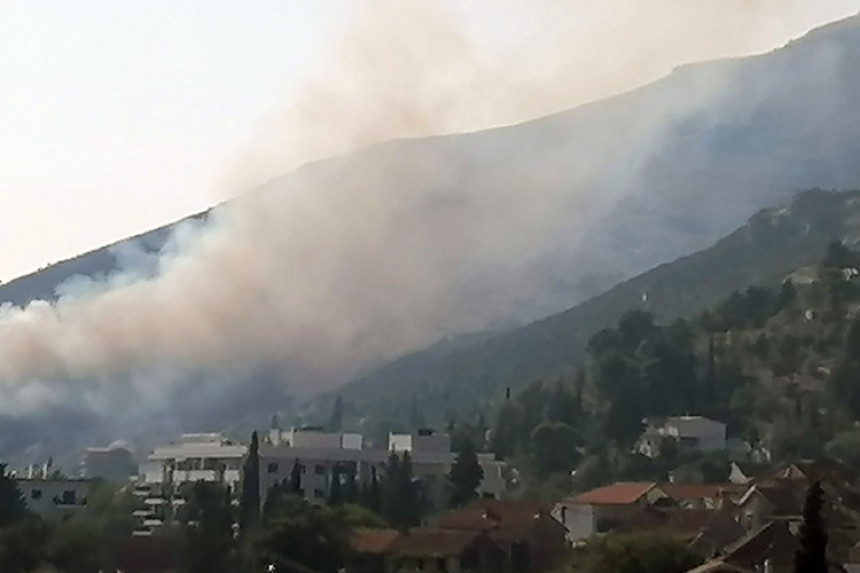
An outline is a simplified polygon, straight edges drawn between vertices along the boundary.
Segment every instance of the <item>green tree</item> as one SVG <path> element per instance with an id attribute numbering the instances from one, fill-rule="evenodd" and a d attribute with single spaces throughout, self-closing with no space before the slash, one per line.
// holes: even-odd
<path id="1" fill-rule="evenodd" d="M 259 473 L 260 466 L 258 434 L 255 430 L 252 434 L 248 454 L 243 467 L 240 507 L 240 531 L 243 532 L 252 527 L 257 520 L 260 508 Z"/>
<path id="2" fill-rule="evenodd" d="M 331 473 L 331 481 L 329 493 L 329 503 L 333 506 L 341 505 L 344 501 L 344 499 L 341 481 L 341 468 L 339 464 L 335 464 Z"/>
<path id="3" fill-rule="evenodd" d="M 452 507 L 458 507 L 464 505 L 477 496 L 476 491 L 484 477 L 484 473 L 479 463 L 474 445 L 471 440 L 465 440 L 448 475 L 448 479 L 450 490 L 450 503 Z"/>
<path id="4" fill-rule="evenodd" d="M 44 561 L 47 555 L 46 546 L 50 537 L 50 529 L 44 521 L 34 516 L 27 516 L 0 528 L 0 562 L 4 573 L 29 573 Z"/>
<path id="5" fill-rule="evenodd" d="M 185 570 L 189 573 L 215 573 L 219 572 L 230 573 L 235 569 L 233 565 L 235 544 L 233 533 L 233 513 L 229 492 L 221 484 L 199 481 L 191 486 L 188 500 L 181 513 L 183 545 L 183 553 L 185 560 Z"/>
<path id="6" fill-rule="evenodd" d="M 344 409 L 344 405 L 340 394 L 337 394 L 327 426 L 328 431 L 335 432 L 339 432 L 343 429 Z"/>
<path id="7" fill-rule="evenodd" d="M 348 551 L 349 527 L 347 520 L 351 514 L 343 507 L 336 509 L 312 506 L 305 499 L 282 490 L 268 492 L 267 497 L 278 497 L 271 503 L 271 512 L 264 512 L 262 525 L 251 540 L 253 559 L 257 571 L 272 563 L 277 571 L 302 571 L 302 567 L 318 571 L 335 571 L 343 565 Z"/>
<path id="8" fill-rule="evenodd" d="M 575 571 L 579 573 L 604 573 L 608 572 L 619 573 L 682 573 L 697 566 L 702 560 L 688 550 L 685 541 L 662 534 L 632 534 L 622 535 L 613 534 L 602 537 L 591 538 L 582 548 L 576 549 L 572 557 L 570 567 L 562 571 Z"/>
<path id="9" fill-rule="evenodd" d="M 822 513 L 824 492 L 819 482 L 814 482 L 807 491 L 803 509 L 803 521 L 800 528 L 799 539 L 799 547 L 795 554 L 795 573 L 824 573 L 828 572 L 827 551 L 828 536 L 823 521 Z"/>
<path id="10" fill-rule="evenodd" d="M 290 479 L 290 492 L 297 495 L 302 495 L 302 473 L 303 467 L 300 460 L 296 459 L 291 470 Z"/>
<path id="11" fill-rule="evenodd" d="M 6 466 L 0 463 L 0 528 L 11 524 L 24 518 L 27 514 L 26 503 L 15 478 L 6 472 Z"/>
<path id="12" fill-rule="evenodd" d="M 382 484 L 382 501 L 383 515 L 392 526 L 402 530 L 419 525 L 421 516 L 421 502 L 417 485 L 413 475 L 411 459 L 408 452 L 404 452 L 401 459 L 396 453 L 392 452 L 386 465 L 385 472 L 385 477 Z"/>
<path id="13" fill-rule="evenodd" d="M 575 468 L 580 456 L 577 449 L 580 445 L 578 432 L 570 425 L 560 422 L 545 422 L 534 429 L 531 438 L 533 454 L 537 471 L 542 475 L 557 472 L 568 472 Z"/>

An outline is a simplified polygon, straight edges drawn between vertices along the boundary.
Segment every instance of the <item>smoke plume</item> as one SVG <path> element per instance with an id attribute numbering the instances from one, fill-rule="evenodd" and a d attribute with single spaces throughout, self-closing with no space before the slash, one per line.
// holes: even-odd
<path id="1" fill-rule="evenodd" d="M 7 307 L 0 312 L 0 409 L 7 414 L 29 413 L 70 400 L 86 409 L 104 411 L 128 404 L 130 395 L 162 406 L 191 373 L 219 372 L 217 389 L 230 388 L 229 374 L 262 364 L 281 366 L 289 385 L 311 391 L 330 388 L 362 369 L 450 334 L 515 323 L 575 302 L 591 292 L 575 280 L 590 263 L 580 244 L 635 183 L 640 150 L 649 150 L 667 119 L 703 105 L 723 88 L 726 78 L 700 83 L 697 93 L 665 91 L 648 97 L 649 113 L 610 102 L 612 123 L 594 122 L 587 109 L 567 119 L 461 137 L 377 142 L 516 122 L 649 80 L 684 60 L 722 54 L 731 42 L 753 47 L 759 24 L 785 12 L 769 33 L 778 36 L 800 21 L 800 2 L 701 2 L 671 1 L 642 3 L 630 0 L 606 3 L 536 3 L 540 21 L 522 24 L 533 31 L 545 26 L 548 37 L 530 52 L 488 50 L 504 27 L 484 37 L 458 12 L 431 2 L 363 3 L 332 57 L 334 64 L 261 130 L 259 140 L 227 173 L 224 186 L 233 189 L 269 181 L 214 210 L 205 223 L 183 225 L 159 255 L 106 279 L 69 284 L 56 302 L 35 301 L 23 308 Z M 273 177 L 307 161 L 365 147 L 364 151 L 308 164 L 285 177 Z M 568 34 L 580 13 L 590 25 Z M 727 34 L 721 26 L 742 20 L 748 24 Z M 599 284 L 624 276 L 610 273 Z"/>

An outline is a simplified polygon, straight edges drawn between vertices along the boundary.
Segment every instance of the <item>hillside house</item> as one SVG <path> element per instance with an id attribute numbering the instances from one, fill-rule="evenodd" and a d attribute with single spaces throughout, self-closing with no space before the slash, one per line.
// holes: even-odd
<path id="1" fill-rule="evenodd" d="M 566 529 L 568 542 L 575 543 L 600 533 L 604 533 L 617 528 L 630 520 L 646 506 L 673 505 L 673 501 L 656 483 L 634 482 L 619 482 L 611 485 L 595 489 L 564 500 L 553 509 L 553 515 Z"/>
<path id="2" fill-rule="evenodd" d="M 674 416 L 662 418 L 651 418 L 644 420 L 646 428 L 634 446 L 634 451 L 651 458 L 659 457 L 668 440 L 675 442 L 680 453 L 721 451 L 726 449 L 726 424 L 703 416 Z"/>

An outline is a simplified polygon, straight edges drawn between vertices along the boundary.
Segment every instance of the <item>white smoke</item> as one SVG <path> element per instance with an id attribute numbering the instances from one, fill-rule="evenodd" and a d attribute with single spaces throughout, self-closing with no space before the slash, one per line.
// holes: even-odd
<path id="1" fill-rule="evenodd" d="M 47 407 L 73 404 L 99 412 L 127 404 L 129 394 L 152 404 L 167 404 L 188 372 L 211 371 L 237 372 L 261 363 L 282 365 L 290 374 L 289 383 L 310 391 L 329 388 L 370 364 L 388 359 L 444 336 L 536 316 L 584 294 L 571 291 L 566 299 L 548 299 L 556 276 L 545 267 L 561 251 L 574 251 L 637 175 L 625 154 L 651 140 L 665 118 L 702 103 L 719 88 L 719 81 L 695 94 L 668 94 L 648 118 L 635 109 L 615 110 L 616 130 L 590 125 L 587 117 L 561 127 L 540 123 L 525 131 L 504 130 L 457 139 L 430 139 L 382 144 L 353 155 L 314 163 L 217 208 L 206 223 L 182 227 L 158 257 L 130 251 L 125 270 L 105 280 L 81 280 L 65 286 L 57 303 L 35 301 L 24 308 L 6 307 L 0 313 L 0 409 L 9 414 L 31 413 Z M 506 76 L 503 63 L 482 61 L 458 17 L 424 2 L 373 3 L 340 49 L 340 72 L 313 86 L 227 175 L 230 182 L 260 181 L 299 161 L 391 138 L 475 127 L 504 118 L 515 119 L 560 107 L 578 78 L 557 51 L 553 56 L 570 75 L 541 85 Z M 689 2 L 666 2 L 664 7 L 687 22 Z M 756 15 L 771 17 L 776 4 L 761 1 Z M 533 147 L 535 141 L 559 140 L 555 147 Z M 641 15 L 629 1 L 615 6 Z M 643 30 L 642 22 L 631 24 L 630 30 Z M 684 46 L 673 46 L 672 54 L 682 54 Z M 230 385 L 221 375 L 217 387 Z"/>

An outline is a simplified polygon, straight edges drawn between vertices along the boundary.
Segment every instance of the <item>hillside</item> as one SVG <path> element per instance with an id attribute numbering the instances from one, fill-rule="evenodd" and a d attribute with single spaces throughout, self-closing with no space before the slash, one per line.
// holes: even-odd
<path id="1" fill-rule="evenodd" d="M 700 281 L 701 268 L 692 264 L 691 288 L 663 297 L 659 283 L 625 285 L 577 312 L 577 320 L 549 319 L 489 340 L 457 338 L 464 333 L 508 330 L 571 307 L 652 268 L 704 248 L 731 232 L 758 210 L 788 201 L 795 193 L 811 187 L 855 189 L 860 177 L 860 16 L 816 30 L 781 49 L 760 56 L 684 66 L 660 81 L 618 96 L 522 124 L 472 133 L 390 142 L 306 166 L 216 209 L 216 220 L 240 222 L 212 230 L 219 235 L 202 252 L 236 249 L 242 256 L 226 257 L 250 277 L 212 264 L 213 274 L 183 284 L 178 300 L 193 306 L 210 285 L 236 285 L 241 301 L 228 298 L 195 308 L 242 310 L 210 322 L 219 330 L 206 340 L 222 341 L 221 349 L 244 348 L 235 373 L 198 360 L 178 360 L 185 370 L 171 373 L 158 398 L 122 374 L 110 373 L 110 396 L 90 382 L 99 375 L 54 381 L 57 392 L 41 392 L 39 404 L 28 404 L 28 426 L 36 429 L 24 442 L 13 439 L 1 450 L 21 449 L 59 429 L 48 422 L 70 418 L 94 421 L 90 439 L 115 439 L 113 425 L 103 421 L 133 402 L 138 420 L 131 426 L 143 435 L 157 414 L 159 427 L 235 423 L 221 414 L 251 387 L 278 384 L 299 395 L 332 388 L 404 354 L 450 336 L 443 360 L 430 353 L 402 360 L 345 389 L 368 414 L 399 418 L 401 390 L 418 388 L 436 419 L 449 407 L 464 411 L 505 386 L 575 362 L 587 334 L 571 324 L 605 325 L 647 286 L 649 305 L 690 311 L 749 282 L 772 280 L 814 249 L 761 245 L 781 266 L 751 260 L 739 277 L 727 264 Z M 0 304 L 55 297 L 65 281 L 78 275 L 98 279 L 138 263 L 122 253 L 160 250 L 173 227 L 72 260 L 0 287 Z M 123 325 L 126 338 L 99 347 L 133 347 L 137 364 L 160 370 L 159 356 L 146 354 L 165 334 L 154 319 L 152 344 L 141 343 L 133 324 Z M 179 397 L 202 385 L 206 388 L 189 419 Z M 247 417 L 263 420 L 285 403 L 265 401 Z M 731 240 L 726 258 L 749 257 L 741 235 Z M 24 415 L 0 417 L 11 436 Z M 28 346 L 56 358 L 51 339 Z M 52 417 L 53 402 L 42 396 L 62 401 L 69 415 Z M 7 405 L 33 393 L 11 391 L 1 397 Z M 752 242 L 767 226 L 752 225 Z M 430 367 L 417 368 L 415 360 L 430 360 Z M 134 277 L 154 271 L 133 267 Z M 155 317 L 160 307 L 140 312 Z M 181 343 L 166 350 L 181 352 Z"/>
<path id="2" fill-rule="evenodd" d="M 831 192 L 815 190 L 799 194 L 790 205 L 763 210 L 750 219 L 748 223 L 707 249 L 657 267 L 564 312 L 496 336 L 440 345 L 402 358 L 343 387 L 340 394 L 354 411 L 375 420 L 394 420 L 405 424 L 414 395 L 426 419 L 440 425 L 450 411 L 458 414 L 461 419 L 499 403 L 506 387 L 521 388 L 533 380 L 568 374 L 584 361 L 587 340 L 601 329 L 614 325 L 625 312 L 636 309 L 650 311 L 660 322 L 696 315 L 736 291 L 752 285 L 777 285 L 793 270 L 818 260 L 831 240 L 843 240 L 850 245 L 860 240 L 860 192 Z"/>

